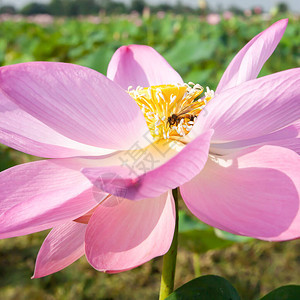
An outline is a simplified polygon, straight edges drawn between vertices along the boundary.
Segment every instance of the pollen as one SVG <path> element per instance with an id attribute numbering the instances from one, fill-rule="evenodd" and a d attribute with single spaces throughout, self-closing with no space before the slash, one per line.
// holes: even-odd
<path id="1" fill-rule="evenodd" d="M 190 82 L 188 84 L 166 85 L 153 86 L 144 88 L 145 87 L 137 87 L 136 89 L 128 88 L 128 92 L 140 107 L 143 113 L 151 133 L 155 140 L 168 139 L 177 140 L 185 136 L 190 132 L 200 113 L 204 110 L 206 105 L 214 96 L 214 92 L 207 87 L 207 90 L 202 98 L 203 88 L 201 85 Z"/>

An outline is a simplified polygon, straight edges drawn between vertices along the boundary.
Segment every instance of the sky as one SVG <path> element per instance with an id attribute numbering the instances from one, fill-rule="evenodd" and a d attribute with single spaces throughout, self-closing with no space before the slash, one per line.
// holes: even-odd
<path id="1" fill-rule="evenodd" d="M 267 11 L 278 3 L 283 2 L 287 4 L 292 11 L 296 12 L 300 12 L 300 0 L 243 0 L 245 1 L 237 0 L 210 0 L 206 2 L 208 2 L 211 8 L 217 8 L 220 4 L 225 9 L 233 5 L 244 9 L 247 8 L 251 8 L 255 6 L 262 6 L 265 11 Z M 0 0 L 0 4 L 4 5 L 7 4 L 12 4 L 19 8 L 26 4 L 30 2 L 34 2 L 47 3 L 51 0 Z M 146 0 L 147 3 L 152 4 L 166 3 L 171 4 L 176 4 L 179 0 Z M 195 8 L 200 0 L 181 0 L 181 3 L 185 4 L 189 4 Z M 130 3 L 132 0 L 116 0 L 121 2 Z"/>

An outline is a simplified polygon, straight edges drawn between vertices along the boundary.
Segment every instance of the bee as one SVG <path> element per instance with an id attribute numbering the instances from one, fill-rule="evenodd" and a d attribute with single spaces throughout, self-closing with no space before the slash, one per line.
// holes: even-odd
<path id="1" fill-rule="evenodd" d="M 197 107 L 195 106 L 199 104 L 193 103 L 193 104 L 183 108 L 178 114 L 172 114 L 169 118 L 168 116 L 168 121 L 167 121 L 170 127 L 174 125 L 178 125 L 182 119 L 189 119 L 189 121 L 194 121 L 197 115 L 191 114 L 191 110 L 192 111 Z"/>
<path id="2" fill-rule="evenodd" d="M 179 114 L 172 114 L 169 118 L 168 116 L 168 121 L 167 121 L 170 127 L 174 125 L 178 126 L 179 122 L 180 124 L 181 119 L 185 119 L 186 118 L 190 120 L 190 121 L 194 121 L 194 120 L 196 116 L 194 115 L 190 115 L 184 112 L 183 112 Z"/>

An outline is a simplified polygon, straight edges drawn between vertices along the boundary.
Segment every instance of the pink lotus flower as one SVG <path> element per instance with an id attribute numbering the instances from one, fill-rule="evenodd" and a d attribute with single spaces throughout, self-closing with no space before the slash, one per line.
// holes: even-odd
<path id="1" fill-rule="evenodd" d="M 135 45 L 120 47 L 113 56 L 108 68 L 108 78 L 92 70 L 72 64 L 36 62 L 0 67 L 0 142 L 21 151 L 49 159 L 16 166 L 0 173 L 0 238 L 6 238 L 28 234 L 54 227 L 45 240 L 38 254 L 34 277 L 41 277 L 59 271 L 85 254 L 90 264 L 96 269 L 113 273 L 130 269 L 166 252 L 171 244 L 175 222 L 174 205 L 171 190 L 179 186 L 186 205 L 201 220 L 220 229 L 265 240 L 279 241 L 297 238 L 300 234 L 299 191 L 299 95 L 300 69 L 293 69 L 256 79 L 262 66 L 275 49 L 286 28 L 287 20 L 281 20 L 252 39 L 236 56 L 226 70 L 214 95 L 209 89 L 203 98 L 198 98 L 203 88 L 198 85 L 185 85 L 176 71 L 151 47 Z"/>
<path id="2" fill-rule="evenodd" d="M 225 20 L 229 20 L 233 18 L 234 16 L 233 12 L 229 11 L 225 11 L 223 14 L 223 17 Z"/>
<path id="3" fill-rule="evenodd" d="M 207 14 L 206 20 L 208 24 L 213 25 L 218 25 L 216 24 L 220 23 L 221 19 L 220 15 L 215 13 L 213 13 L 208 15 Z"/>

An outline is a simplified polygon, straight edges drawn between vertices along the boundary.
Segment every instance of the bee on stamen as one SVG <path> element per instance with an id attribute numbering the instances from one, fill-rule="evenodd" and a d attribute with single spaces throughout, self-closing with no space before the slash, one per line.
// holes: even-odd
<path id="1" fill-rule="evenodd" d="M 168 118 L 167 123 L 169 124 L 169 128 L 170 127 L 174 125 L 178 126 L 181 120 L 184 119 L 188 119 L 190 121 L 194 121 L 196 115 L 192 115 L 184 113 L 179 113 L 181 114 L 173 114 L 169 117 Z"/>

